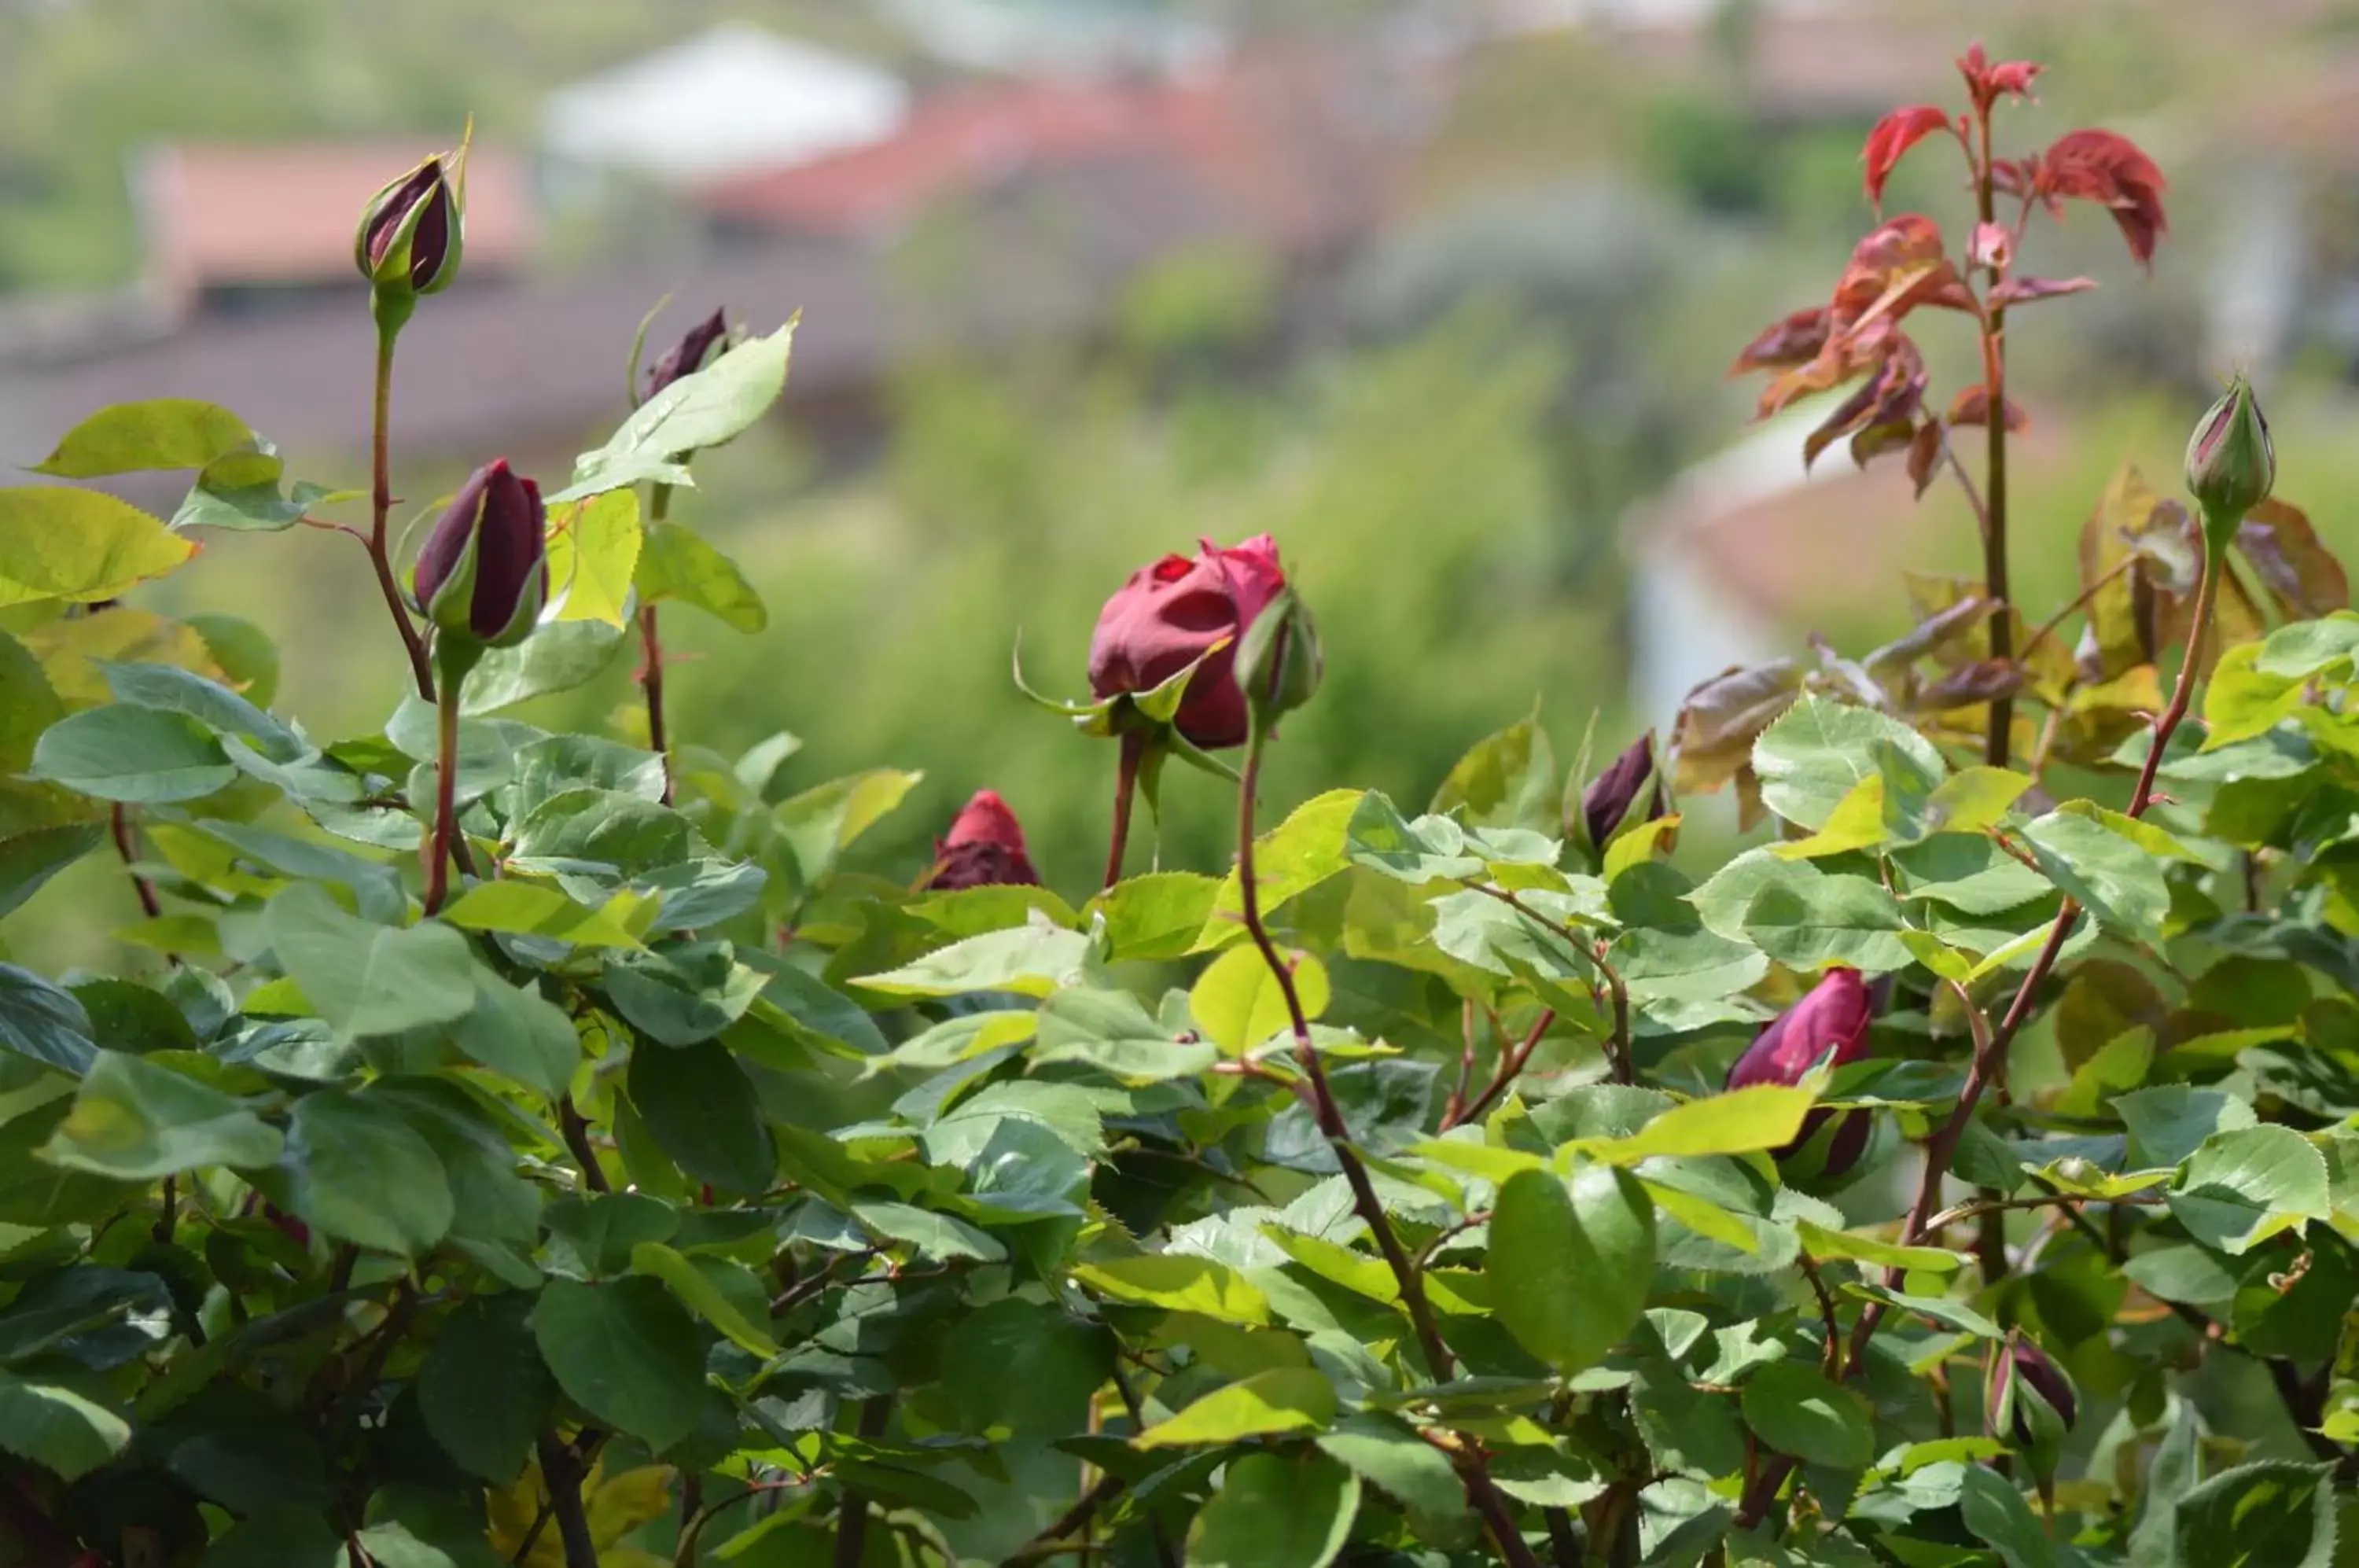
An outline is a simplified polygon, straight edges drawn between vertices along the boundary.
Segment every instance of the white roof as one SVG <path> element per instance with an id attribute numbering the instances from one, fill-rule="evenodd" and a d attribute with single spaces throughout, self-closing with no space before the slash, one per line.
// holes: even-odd
<path id="1" fill-rule="evenodd" d="M 669 181 L 692 182 L 751 169 L 788 167 L 838 150 L 886 138 L 898 131 L 908 113 L 910 91 L 899 78 L 873 65 L 742 24 L 723 26 L 553 93 L 543 110 L 543 142 L 552 156 L 582 163 L 630 169 Z"/>
<path id="2" fill-rule="evenodd" d="M 1224 41 L 1219 29 L 1201 20 L 1114 0 L 882 0 L 882 7 L 914 40 L 938 59 L 984 71 L 1087 74 L 1111 68 L 1149 67 L 1172 72 L 1208 64 L 1220 55 Z"/>

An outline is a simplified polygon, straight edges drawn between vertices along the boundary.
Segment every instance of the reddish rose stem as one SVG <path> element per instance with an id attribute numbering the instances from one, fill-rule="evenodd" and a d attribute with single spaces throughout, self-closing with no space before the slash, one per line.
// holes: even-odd
<path id="1" fill-rule="evenodd" d="M 1132 807 L 1147 737 L 1140 732 L 1127 731 L 1122 735 L 1107 862 L 1102 886 L 1109 889 L 1120 880 L 1132 814 Z"/>
<path id="2" fill-rule="evenodd" d="M 663 771 L 661 803 L 669 806 L 674 800 L 674 783 L 669 753 L 662 652 L 657 604 L 648 601 L 639 607 L 638 623 L 642 644 L 643 663 L 640 677 L 647 719 L 650 749 L 657 755 Z M 667 520 L 672 487 L 667 484 L 651 485 L 648 512 L 650 526 Z"/>

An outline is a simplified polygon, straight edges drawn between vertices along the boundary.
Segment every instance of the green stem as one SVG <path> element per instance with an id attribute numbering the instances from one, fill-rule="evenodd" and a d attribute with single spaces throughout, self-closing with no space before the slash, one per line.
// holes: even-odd
<path id="1" fill-rule="evenodd" d="M 640 678 L 647 719 L 650 749 L 657 755 L 663 769 L 661 802 L 669 807 L 674 800 L 674 782 L 669 760 L 664 696 L 663 658 L 658 624 L 658 605 L 653 602 L 643 602 L 638 610 L 638 624 L 642 645 L 642 669 Z M 650 527 L 666 521 L 673 486 L 659 483 L 651 485 L 648 511 Z"/>
<path id="2" fill-rule="evenodd" d="M 440 909 L 448 891 L 448 875 L 457 841 L 455 791 L 461 758 L 460 732 L 460 699 L 466 671 L 480 657 L 482 649 L 473 644 L 456 641 L 447 637 L 437 639 L 437 651 L 443 675 L 437 707 L 438 724 L 435 809 L 431 826 L 421 850 L 425 880 L 423 912 L 429 919 Z"/>
<path id="3" fill-rule="evenodd" d="M 379 324 L 373 404 L 373 450 L 372 526 L 366 542 L 374 573 L 411 664 L 418 692 L 422 701 L 436 701 L 436 684 L 424 637 L 412 623 L 391 563 L 387 535 L 391 506 L 389 419 L 395 344 L 398 325 Z"/>

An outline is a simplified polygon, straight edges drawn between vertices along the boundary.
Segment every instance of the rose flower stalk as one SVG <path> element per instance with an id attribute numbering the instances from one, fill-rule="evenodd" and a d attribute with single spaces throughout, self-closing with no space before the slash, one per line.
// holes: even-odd
<path id="1" fill-rule="evenodd" d="M 1184 674 L 1188 681 L 1166 725 L 1135 710 L 1119 720 L 1122 752 L 1105 886 L 1119 879 L 1134 788 L 1172 737 L 1199 753 L 1234 747 L 1247 740 L 1250 716 L 1234 670 L 1239 641 L 1288 583 L 1274 540 L 1265 534 L 1226 549 L 1203 540 L 1194 560 L 1172 553 L 1139 570 L 1104 604 L 1092 638 L 1088 671 L 1093 694 L 1102 702 L 1145 696 Z"/>
<path id="2" fill-rule="evenodd" d="M 537 484 L 515 474 L 504 458 L 477 469 L 454 497 L 419 552 L 413 576 L 411 599 L 430 627 L 438 677 L 438 794 L 435 823 L 422 849 L 426 876 L 425 910 L 431 915 L 441 904 L 455 833 L 455 786 L 460 694 L 465 676 L 488 648 L 513 647 L 531 634 L 547 598 L 546 514 Z"/>
<path id="3" fill-rule="evenodd" d="M 1724 1087 L 1731 1090 L 1763 1084 L 1794 1085 L 1818 1068 L 1842 1066 L 1864 1057 L 1873 1007 L 1867 987 L 1857 969 L 1833 967 L 1810 992 L 1766 1027 L 1731 1069 Z M 1842 1115 L 1821 1109 L 1810 1111 L 1796 1139 L 1773 1153 L 1790 1176 L 1838 1178 L 1849 1173 L 1864 1153 L 1872 1128 L 1868 1116 L 1859 1111 Z M 1787 1165 L 1821 1142 L 1820 1135 L 1832 1118 L 1836 1124 L 1822 1142 L 1823 1152 L 1814 1170 L 1802 1168 L 1808 1160 Z"/>
<path id="4" fill-rule="evenodd" d="M 647 370 L 645 397 L 640 397 L 635 384 L 630 389 L 635 409 L 717 361 L 737 344 L 723 308 L 718 308 L 693 326 Z M 669 806 L 673 800 L 674 782 L 664 696 L 664 658 L 658 602 L 644 598 L 636 610 L 642 658 L 638 679 L 644 696 L 649 747 L 662 759 L 664 773 L 662 801 Z M 659 482 L 649 483 L 645 515 L 651 528 L 667 523 L 673 485 Z M 644 338 L 635 343 L 632 350 L 633 378 L 637 375 L 637 363 Z"/>

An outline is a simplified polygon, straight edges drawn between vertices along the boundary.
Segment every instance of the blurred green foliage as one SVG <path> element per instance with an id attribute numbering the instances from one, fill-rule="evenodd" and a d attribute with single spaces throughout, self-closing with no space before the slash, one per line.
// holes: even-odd
<path id="1" fill-rule="evenodd" d="M 958 802 L 977 787 L 999 789 L 1027 824 L 1045 875 L 1078 890 L 1103 858 L 1114 756 L 1020 698 L 1007 666 L 1020 635 L 1027 681 L 1049 694 L 1082 694 L 1087 641 L 1100 604 L 1131 572 L 1163 553 L 1270 532 L 1321 622 L 1332 673 L 1317 706 L 1292 722 L 1271 779 L 1275 810 L 1339 776 L 1423 798 L 1471 739 L 1545 702 L 1562 726 L 1578 730 L 1593 703 L 1619 701 L 1618 592 L 1604 562 L 1572 579 L 1573 530 L 1553 490 L 1549 408 L 1564 369 L 1552 349 L 1477 306 L 1417 337 L 1256 389 L 1198 385 L 1149 400 L 1140 362 L 1014 376 L 944 365 L 901 387 L 892 451 L 877 481 L 748 516 L 718 535 L 763 585 L 772 611 L 768 631 L 746 640 L 674 611 L 682 663 L 670 689 L 675 732 L 731 751 L 783 726 L 807 739 L 796 766 L 815 780 L 873 760 L 927 770 L 926 791 L 875 841 L 885 857 L 912 861 Z M 1228 832 L 1227 791 L 1178 769 L 1167 783 L 1166 844 L 1178 858 L 1201 863 Z M 619 673 L 590 703 L 630 704 Z M 816 649 L 831 650 L 822 668 L 796 668 Z M 1096 749 L 1103 768 L 1078 765 L 1075 753 Z"/>

